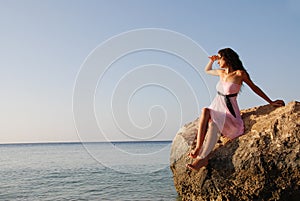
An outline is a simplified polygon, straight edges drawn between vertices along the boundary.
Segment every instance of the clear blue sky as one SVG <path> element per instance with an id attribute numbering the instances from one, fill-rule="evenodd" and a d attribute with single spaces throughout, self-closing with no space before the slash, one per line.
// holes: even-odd
<path id="1" fill-rule="evenodd" d="M 300 51 L 300 4 L 298 0 L 276 1 L 214 1 L 134 0 L 94 0 L 0 0 L 0 67 L 1 77 L 0 122 L 0 143 L 21 142 L 79 141 L 73 120 L 72 103 L 74 85 L 81 66 L 89 54 L 100 44 L 110 38 L 127 31 L 144 28 L 158 28 L 171 30 L 187 36 L 197 43 L 209 54 L 215 54 L 220 48 L 231 47 L 236 50 L 255 83 L 259 86 L 273 99 L 281 98 L 288 102 L 295 100 L 300 100 L 299 85 L 300 66 L 298 60 Z M 182 108 L 188 108 L 185 102 L 178 103 L 172 94 L 160 87 L 150 86 L 138 91 L 128 106 L 135 124 L 127 126 L 129 116 L 116 116 L 117 124 L 113 123 L 104 129 L 110 140 L 131 140 L 126 135 L 130 135 L 131 127 L 137 126 L 146 132 L 132 133 L 136 138 L 157 140 L 164 139 L 172 139 L 181 126 L 197 117 L 199 110 L 181 116 L 178 105 L 183 104 Z M 133 67 L 154 63 L 173 67 L 176 72 L 185 76 L 192 73 L 183 67 L 176 67 L 181 61 L 167 54 L 156 52 L 149 54 L 144 52 L 132 56 L 135 58 L 121 61 L 116 65 Z M 239 98 L 240 108 L 246 108 L 267 103 L 251 92 L 245 85 Z M 114 89 L 115 82 L 131 69 L 124 68 L 123 71 L 111 71 L 106 74 L 107 86 L 105 90 Z M 165 129 L 154 137 L 150 137 L 160 130 L 161 122 L 160 118 L 166 114 L 159 106 L 150 111 L 154 121 L 149 120 L 148 109 L 155 105 L 164 106 L 166 112 L 171 111 L 166 117 L 170 121 Z M 99 96 L 100 91 L 95 91 L 95 111 L 98 119 L 105 118 L 99 109 L 103 105 Z M 210 98 L 206 92 L 195 89 L 200 99 L 199 108 L 209 104 Z M 80 132 L 80 138 L 88 140 L 106 140 L 87 128 L 85 139 Z M 121 126 L 125 133 L 118 133 L 118 129 L 109 128 L 113 125 Z M 198 81 L 191 74 L 189 79 L 194 87 Z M 118 108 L 118 100 L 112 104 L 114 109 Z M 149 72 L 147 79 L 152 76 L 156 77 Z M 214 85 L 218 78 L 212 78 Z M 169 61 L 164 64 L 164 58 Z M 166 80 L 173 79 L 165 76 Z M 152 123 L 151 128 L 146 127 Z M 84 126 L 89 127 L 88 122 Z M 199 83 L 199 87 L 204 83 Z"/>

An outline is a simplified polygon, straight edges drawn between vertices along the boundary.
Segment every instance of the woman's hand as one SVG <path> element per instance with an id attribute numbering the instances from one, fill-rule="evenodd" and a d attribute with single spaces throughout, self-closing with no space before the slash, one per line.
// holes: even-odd
<path id="1" fill-rule="evenodd" d="M 283 100 L 274 100 L 276 101 L 272 101 L 270 104 L 276 107 L 285 106 L 285 104 Z"/>
<path id="2" fill-rule="evenodd" d="M 207 57 L 213 62 L 219 59 L 219 56 L 217 55 L 214 55 Z"/>
<path id="3" fill-rule="evenodd" d="M 210 60 L 206 66 L 205 68 L 205 72 L 208 74 L 218 76 L 220 75 L 220 71 L 224 71 L 223 70 L 217 69 L 212 69 L 212 68 L 214 61 L 218 60 L 219 58 L 219 56 L 215 55 L 210 56 L 208 57 Z"/>

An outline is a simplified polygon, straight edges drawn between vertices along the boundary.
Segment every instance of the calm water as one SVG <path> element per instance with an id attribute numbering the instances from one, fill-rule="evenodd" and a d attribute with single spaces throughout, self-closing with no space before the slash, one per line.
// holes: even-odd
<path id="1" fill-rule="evenodd" d="M 171 142 L 137 142 L 135 143 L 99 143 L 77 144 L 29 144 L 7 145 L 0 145 L 0 200 L 170 200 L 174 201 L 179 199 L 173 185 L 172 174 L 169 168 L 169 152 Z"/>

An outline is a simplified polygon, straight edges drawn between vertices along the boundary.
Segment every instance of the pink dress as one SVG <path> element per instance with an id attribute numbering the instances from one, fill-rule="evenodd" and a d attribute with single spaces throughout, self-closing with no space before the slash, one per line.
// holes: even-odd
<path id="1" fill-rule="evenodd" d="M 244 124 L 240 114 L 240 111 L 237 102 L 237 96 L 229 97 L 230 102 L 234 111 L 234 115 L 230 111 L 226 103 L 224 95 L 236 94 L 240 91 L 241 85 L 235 83 L 229 82 L 225 82 L 221 78 L 216 87 L 217 91 L 220 92 L 214 99 L 210 106 L 208 107 L 210 111 L 211 119 L 217 126 L 219 130 L 222 134 L 223 135 L 231 139 L 235 138 L 243 134 L 244 132 Z"/>

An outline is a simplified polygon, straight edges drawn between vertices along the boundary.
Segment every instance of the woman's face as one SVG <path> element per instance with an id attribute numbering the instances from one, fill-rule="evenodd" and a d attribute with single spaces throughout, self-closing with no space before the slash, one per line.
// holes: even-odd
<path id="1" fill-rule="evenodd" d="M 222 55 L 218 54 L 219 60 L 218 58 L 218 63 L 221 69 L 222 68 L 226 68 L 226 66 L 227 68 L 226 63 L 223 57 L 220 56 Z"/>

